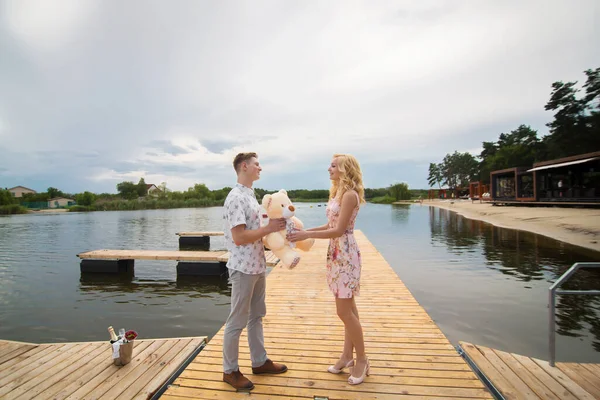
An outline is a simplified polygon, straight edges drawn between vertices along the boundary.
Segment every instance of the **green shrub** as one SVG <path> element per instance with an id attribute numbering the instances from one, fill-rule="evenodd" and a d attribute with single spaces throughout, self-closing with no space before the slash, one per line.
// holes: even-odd
<path id="1" fill-rule="evenodd" d="M 28 209 L 17 204 L 9 204 L 11 205 L 6 205 L 0 206 L 0 215 L 21 214 L 26 214 L 28 211 Z"/>
<path id="2" fill-rule="evenodd" d="M 396 201 L 394 198 L 388 195 L 381 197 L 376 197 L 370 200 L 370 202 L 377 204 L 391 204 Z"/>
<path id="3" fill-rule="evenodd" d="M 79 205 L 75 205 L 68 208 L 69 213 L 70 212 L 80 212 L 93 211 L 96 209 L 92 206 L 85 206 Z"/>

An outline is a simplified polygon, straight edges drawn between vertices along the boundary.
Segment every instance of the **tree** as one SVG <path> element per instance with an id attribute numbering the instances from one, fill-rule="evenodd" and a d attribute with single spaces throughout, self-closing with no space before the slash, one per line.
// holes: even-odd
<path id="1" fill-rule="evenodd" d="M 47 191 L 49 198 L 62 197 L 64 196 L 63 192 L 58 189 L 53 187 L 49 187 L 47 190 Z"/>
<path id="2" fill-rule="evenodd" d="M 443 180 L 442 172 L 441 168 L 441 164 L 431 163 L 430 163 L 429 167 L 429 171 L 428 182 L 430 187 L 437 185 L 439 189 L 440 187 L 441 189 L 441 183 Z"/>
<path id="3" fill-rule="evenodd" d="M 118 184 L 117 185 L 117 190 L 121 196 L 122 198 L 130 200 L 138 197 L 138 186 L 132 182 L 130 181 L 125 181 Z"/>
<path id="4" fill-rule="evenodd" d="M 444 158 L 441 169 L 442 169 L 443 183 L 451 189 L 455 189 L 461 187 L 468 187 L 470 182 L 478 175 L 478 163 L 474 157 L 468 152 L 462 153 L 456 151 L 452 154 L 447 154 Z"/>
<path id="5" fill-rule="evenodd" d="M 393 197 L 396 201 L 401 200 L 409 200 L 411 199 L 411 195 L 409 189 L 408 184 L 404 183 L 399 183 L 397 184 L 391 185 L 388 190 L 391 197 Z"/>
<path id="6" fill-rule="evenodd" d="M 535 162 L 540 160 L 544 151 L 544 144 L 538 139 L 536 131 L 525 125 L 521 125 L 517 128 L 509 133 L 501 133 L 497 142 L 483 142 L 483 149 L 480 155 L 481 162 L 479 164 L 479 179 L 485 183 L 489 183 L 490 175 L 492 171 L 521 166 L 530 166 Z"/>
<path id="7" fill-rule="evenodd" d="M 75 195 L 75 199 L 78 205 L 86 206 L 90 206 L 94 203 L 96 199 L 96 195 L 88 191 L 85 191 L 85 192 Z"/>
<path id="8" fill-rule="evenodd" d="M 212 194 L 210 190 L 206 185 L 201 183 L 202 184 L 196 184 L 192 187 L 188 188 L 188 191 L 184 195 L 185 199 L 205 199 L 212 198 Z"/>
<path id="9" fill-rule="evenodd" d="M 16 198 L 12 195 L 10 191 L 4 189 L 0 189 L 0 206 L 5 205 L 16 204 L 17 202 Z"/>
<path id="10" fill-rule="evenodd" d="M 136 187 L 137 195 L 140 197 L 144 197 L 148 194 L 148 190 L 147 185 L 143 177 L 138 181 L 137 188 Z"/>
<path id="11" fill-rule="evenodd" d="M 544 109 L 555 111 L 554 120 L 546 125 L 550 128 L 550 134 L 543 139 L 548 148 L 548 155 L 552 158 L 557 158 L 599 150 L 600 146 L 600 67 L 593 70 L 589 69 L 584 72 L 587 78 L 586 82 L 583 86 L 586 94 L 580 99 L 576 98 L 579 91 L 575 86 L 578 82 L 553 82 L 551 97 Z"/>

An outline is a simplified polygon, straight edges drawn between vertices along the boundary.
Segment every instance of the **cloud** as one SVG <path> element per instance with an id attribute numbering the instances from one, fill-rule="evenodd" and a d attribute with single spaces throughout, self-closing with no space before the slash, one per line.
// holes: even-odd
<path id="1" fill-rule="evenodd" d="M 0 4 L 0 116 L 1 186 L 28 185 L 31 180 L 70 191 L 114 191 L 119 180 L 166 182 L 171 189 L 185 189 L 200 181 L 212 188 L 230 186 L 235 178 L 230 162 L 238 151 L 257 151 L 265 170 L 257 186 L 268 188 L 328 188 L 326 169 L 333 152 L 355 153 L 364 169 L 366 186 L 377 187 L 404 180 L 412 187 L 426 187 L 427 165 L 456 150 L 478 149 L 483 141 L 496 140 L 499 134 L 527 123 L 544 135 L 552 115 L 543 110 L 553 81 L 582 80 L 583 70 L 599 66 L 597 25 L 600 21 L 591 0 L 579 1 L 577 8 L 564 1 L 494 2 L 466 1 L 372 2 L 198 2 L 129 1 L 124 3 L 91 1 L 36 2 L 25 0 Z"/>

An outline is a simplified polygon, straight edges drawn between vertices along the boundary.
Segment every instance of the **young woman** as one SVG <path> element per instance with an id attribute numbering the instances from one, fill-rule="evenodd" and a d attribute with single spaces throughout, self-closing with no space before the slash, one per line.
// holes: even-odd
<path id="1" fill-rule="evenodd" d="M 360 287 L 361 261 L 361 254 L 353 234 L 354 225 L 361 204 L 365 203 L 361 169 L 356 158 L 348 154 L 335 154 L 328 170 L 332 183 L 329 202 L 326 211 L 328 224 L 304 231 L 300 230 L 287 236 L 290 241 L 297 241 L 309 238 L 322 239 L 330 239 L 327 255 L 327 281 L 330 289 L 335 297 L 337 314 L 344 324 L 345 330 L 344 348 L 340 359 L 327 369 L 331 373 L 340 374 L 344 368 L 354 367 L 348 380 L 349 384 L 361 384 L 369 373 L 369 362 L 365 352 L 363 334 L 354 297 L 359 295 Z M 356 351 L 356 363 L 353 358 L 353 351 Z"/>

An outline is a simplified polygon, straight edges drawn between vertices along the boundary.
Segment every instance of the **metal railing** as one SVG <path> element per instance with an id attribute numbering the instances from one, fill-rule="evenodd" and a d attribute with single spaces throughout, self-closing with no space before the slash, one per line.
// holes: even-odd
<path id="1" fill-rule="evenodd" d="M 560 285 L 564 283 L 581 268 L 600 268 L 600 262 L 580 262 L 575 264 L 560 277 L 549 289 L 549 344 L 550 358 L 549 362 L 551 367 L 555 367 L 556 347 L 555 341 L 556 339 L 556 334 L 555 330 L 556 318 L 555 312 L 556 308 L 556 294 L 565 295 L 600 295 L 600 290 L 566 290 L 558 289 Z"/>

